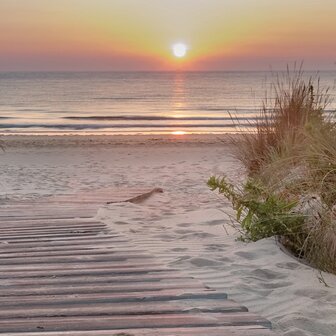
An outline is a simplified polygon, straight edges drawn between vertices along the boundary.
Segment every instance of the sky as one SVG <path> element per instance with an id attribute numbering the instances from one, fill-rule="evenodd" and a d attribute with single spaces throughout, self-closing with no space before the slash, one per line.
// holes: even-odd
<path id="1" fill-rule="evenodd" d="M 304 69 L 323 70 L 336 70 L 336 0 L 138 0 L 0 0 L 0 71 L 161 71 L 182 70 L 201 71 L 212 70 L 258 70 L 283 69 L 287 64 L 304 61 Z M 175 43 L 184 43 L 187 48 L 186 57 L 178 58 L 172 52 Z"/>

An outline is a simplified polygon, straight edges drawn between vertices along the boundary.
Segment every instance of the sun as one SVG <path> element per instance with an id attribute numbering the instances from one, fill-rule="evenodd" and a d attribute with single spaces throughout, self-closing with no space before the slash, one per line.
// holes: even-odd
<path id="1" fill-rule="evenodd" d="M 173 53 L 175 57 L 182 58 L 186 56 L 188 48 L 184 43 L 177 43 L 172 46 Z"/>

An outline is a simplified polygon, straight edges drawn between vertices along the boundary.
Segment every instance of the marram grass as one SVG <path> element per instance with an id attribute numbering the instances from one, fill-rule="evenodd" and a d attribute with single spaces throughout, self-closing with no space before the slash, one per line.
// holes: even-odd
<path id="1" fill-rule="evenodd" d="M 238 189 L 229 183 L 222 177 L 211 177 L 208 183 L 211 189 L 217 189 L 232 202 L 246 238 L 256 240 L 272 236 L 279 236 L 283 243 L 298 256 L 305 259 L 313 265 L 323 270 L 336 273 L 336 132 L 335 113 L 327 115 L 325 111 L 329 101 L 328 90 L 321 90 L 318 79 L 306 79 L 301 69 L 292 72 L 288 70 L 285 76 L 277 77 L 272 89 L 273 101 L 272 106 L 267 98 L 255 123 L 256 132 L 252 133 L 243 133 L 239 139 L 233 139 L 237 156 L 245 166 L 249 177 L 244 186 Z"/>

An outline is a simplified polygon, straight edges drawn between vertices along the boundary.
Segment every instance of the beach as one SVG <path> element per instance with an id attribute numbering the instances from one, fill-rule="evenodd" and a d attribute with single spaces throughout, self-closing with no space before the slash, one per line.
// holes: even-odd
<path id="1" fill-rule="evenodd" d="M 119 203 L 102 206 L 97 213 L 97 218 L 108 224 L 113 230 L 124 233 L 133 242 L 156 257 L 163 264 L 178 268 L 200 280 L 207 286 L 227 292 L 231 298 L 246 306 L 251 312 L 259 314 L 271 321 L 279 335 L 293 336 L 336 335 L 336 276 L 318 271 L 302 263 L 283 251 L 274 238 L 264 239 L 255 243 L 243 242 L 239 240 L 240 233 L 232 227 L 234 213 L 228 201 L 208 188 L 206 182 L 211 175 L 226 175 L 235 185 L 244 180 L 246 172 L 234 155 L 234 150 L 227 135 L 121 135 L 117 136 L 101 135 L 32 136 L 24 135 L 2 136 L 5 148 L 1 155 L 1 196 L 3 200 L 37 199 L 46 196 L 111 188 L 162 188 L 163 193 L 156 193 L 141 203 Z"/>

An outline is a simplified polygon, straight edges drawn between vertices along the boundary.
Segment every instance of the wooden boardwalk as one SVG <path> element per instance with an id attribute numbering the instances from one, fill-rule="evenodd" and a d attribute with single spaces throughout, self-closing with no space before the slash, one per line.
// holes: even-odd
<path id="1" fill-rule="evenodd" d="M 200 282 L 181 272 L 164 266 L 154 257 L 141 250 L 141 246 L 136 246 L 124 236 L 93 218 L 98 207 L 105 202 L 123 201 L 134 199 L 151 191 L 139 190 L 123 192 L 107 192 L 95 193 L 90 196 L 79 195 L 56 197 L 51 197 L 46 200 L 7 203 L 2 205 L 0 213 L 0 335 L 23 336 L 101 336 L 105 335 L 124 336 L 132 335 L 137 336 L 238 336 L 242 335 L 257 336 L 273 335 L 269 321 L 248 312 L 246 308 L 227 298 L 227 294 L 208 289 Z"/>

